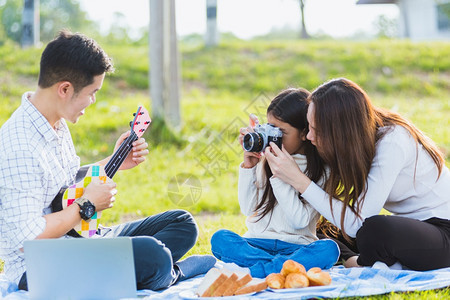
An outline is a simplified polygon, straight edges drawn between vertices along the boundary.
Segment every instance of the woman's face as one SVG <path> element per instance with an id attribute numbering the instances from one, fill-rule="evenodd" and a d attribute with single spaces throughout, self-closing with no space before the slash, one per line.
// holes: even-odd
<path id="1" fill-rule="evenodd" d="M 309 131 L 306 137 L 308 139 L 309 139 L 314 146 L 318 147 L 318 144 L 316 139 L 315 128 L 315 123 L 314 116 L 315 110 L 314 103 L 311 102 L 309 105 L 307 113 L 307 118 L 309 125 Z"/>
<path id="2" fill-rule="evenodd" d="M 290 125 L 289 123 L 283 122 L 277 119 L 270 113 L 267 116 L 267 121 L 277 127 L 281 130 L 283 134 L 282 139 L 282 143 L 284 147 L 288 152 L 290 155 L 302 153 L 300 151 L 303 142 L 306 138 L 305 135 L 296 128 Z"/>

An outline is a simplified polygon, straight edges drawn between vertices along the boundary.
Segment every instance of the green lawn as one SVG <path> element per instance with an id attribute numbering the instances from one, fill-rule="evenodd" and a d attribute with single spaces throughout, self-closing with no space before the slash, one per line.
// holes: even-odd
<path id="1" fill-rule="evenodd" d="M 111 224 L 142 217 L 169 209 L 186 209 L 195 215 L 200 227 L 199 242 L 189 253 L 210 253 L 209 239 L 217 229 L 227 228 L 240 233 L 245 233 L 244 219 L 239 213 L 237 198 L 237 167 L 241 160 L 242 153 L 237 142 L 238 128 L 247 122 L 248 112 L 257 112 L 262 120 L 267 103 L 278 91 L 287 87 L 303 87 L 312 89 L 328 79 L 342 76 L 353 80 L 366 89 L 375 104 L 392 109 L 404 115 L 430 136 L 445 153 L 447 166 L 450 166 L 450 43 L 413 43 L 405 41 L 377 41 L 371 42 L 293 41 L 275 42 L 250 41 L 246 42 L 229 42 L 212 49 L 181 44 L 183 88 L 181 105 L 183 123 L 179 131 L 174 133 L 155 123 L 145 135 L 150 145 L 150 153 L 146 162 L 136 169 L 120 172 L 114 177 L 119 191 L 115 207 L 104 212 L 102 223 Z M 152 111 L 148 93 L 148 56 L 146 47 L 114 46 L 104 45 L 104 49 L 113 57 L 117 72 L 105 79 L 104 87 L 98 94 L 96 104 L 89 108 L 78 124 L 70 126 L 74 142 L 83 164 L 99 160 L 111 153 L 116 137 L 125 130 L 138 104 L 142 104 Z M 22 92 L 34 89 L 38 71 L 38 59 L 42 49 L 23 50 L 7 44 L 0 48 L 0 126 L 19 105 Z M 185 178 L 192 175 L 199 187 L 195 198 L 181 200 L 173 196 L 175 178 Z M 400 293 L 375 297 L 371 299 L 442 299 L 450 296 L 450 290 L 405 294 Z M 183 195 L 190 191 L 180 190 Z"/>

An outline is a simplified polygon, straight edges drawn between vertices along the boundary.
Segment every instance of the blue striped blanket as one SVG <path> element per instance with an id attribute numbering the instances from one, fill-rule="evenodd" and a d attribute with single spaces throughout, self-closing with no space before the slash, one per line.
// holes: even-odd
<path id="1" fill-rule="evenodd" d="M 376 268 L 372 267 L 356 268 L 351 268 L 347 269 L 340 266 L 336 266 L 329 270 L 332 278 L 332 285 L 324 287 L 313 287 L 291 290 L 265 291 L 245 297 L 240 296 L 239 299 L 305 299 L 317 297 L 320 298 L 331 298 L 355 296 L 365 296 L 396 292 L 417 291 L 444 288 L 450 286 L 450 268 L 421 272 L 405 270 L 391 270 L 387 268 Z M 195 299 L 193 292 L 202 280 L 203 276 L 199 276 L 192 279 L 181 282 L 163 291 L 155 292 L 147 290 L 140 290 L 137 295 L 144 299 Z M 0 273 L 0 299 L 13 300 L 22 300 L 29 299 L 27 292 L 21 291 L 17 291 L 17 285 L 6 281 Z M 235 297 L 223 297 L 218 299 L 224 300 L 227 298 L 237 298 Z"/>

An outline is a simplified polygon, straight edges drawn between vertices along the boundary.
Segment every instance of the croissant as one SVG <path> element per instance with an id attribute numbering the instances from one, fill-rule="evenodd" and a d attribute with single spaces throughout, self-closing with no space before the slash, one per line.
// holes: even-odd
<path id="1" fill-rule="evenodd" d="M 306 287 L 309 285 L 309 281 L 306 275 L 302 273 L 291 273 L 286 276 L 285 284 L 285 288 L 301 288 Z"/>
<path id="2" fill-rule="evenodd" d="M 309 280 L 310 286 L 319 286 L 328 285 L 330 284 L 332 280 L 330 274 L 327 272 L 323 272 L 320 268 L 316 267 L 312 267 L 314 268 L 309 269 L 307 273 L 307 276 Z"/>
<path id="3" fill-rule="evenodd" d="M 306 275 L 306 270 L 304 266 L 297 262 L 292 260 L 286 260 L 283 265 L 282 269 L 280 273 L 285 276 L 286 276 L 291 273 L 301 273 Z"/>
<path id="4" fill-rule="evenodd" d="M 277 273 L 270 273 L 266 278 L 266 282 L 269 287 L 275 289 L 281 289 L 285 287 L 285 276 L 281 274 Z"/>

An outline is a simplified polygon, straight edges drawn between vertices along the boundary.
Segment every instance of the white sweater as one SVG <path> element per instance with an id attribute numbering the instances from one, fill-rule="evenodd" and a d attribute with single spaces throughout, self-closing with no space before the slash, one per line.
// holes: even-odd
<path id="1" fill-rule="evenodd" d="M 349 236 L 355 237 L 365 218 L 379 214 L 382 208 L 384 208 L 395 215 L 421 220 L 425 220 L 434 217 L 445 219 L 450 219 L 450 173 L 445 164 L 438 180 L 438 170 L 433 160 L 419 143 L 417 153 L 416 148 L 416 143 L 408 131 L 403 126 L 380 128 L 389 132 L 376 144 L 376 153 L 368 176 L 367 193 L 360 214 L 362 219 L 357 218 L 351 211 L 347 210 L 344 221 L 345 230 Z M 311 204 L 326 218 L 340 228 L 341 212 L 343 202 L 333 198 L 333 217 L 330 210 L 329 197 L 317 184 L 311 183 L 302 195 Z"/>
<path id="2" fill-rule="evenodd" d="M 246 223 L 248 230 L 243 237 L 252 238 L 277 239 L 287 242 L 298 244 L 307 244 L 317 240 L 316 231 L 316 224 L 320 216 L 318 212 L 309 204 L 305 201 L 298 198 L 299 193 L 291 186 L 276 178 L 270 179 L 274 194 L 278 202 L 271 213 L 269 213 L 256 223 L 259 218 L 255 213 L 255 209 L 257 205 L 262 199 L 264 191 L 266 179 L 262 176 L 265 171 L 261 162 L 251 169 L 239 168 L 238 196 L 241 212 L 247 216 Z M 306 170 L 306 157 L 303 155 L 295 154 L 293 157 L 302 171 Z"/>

